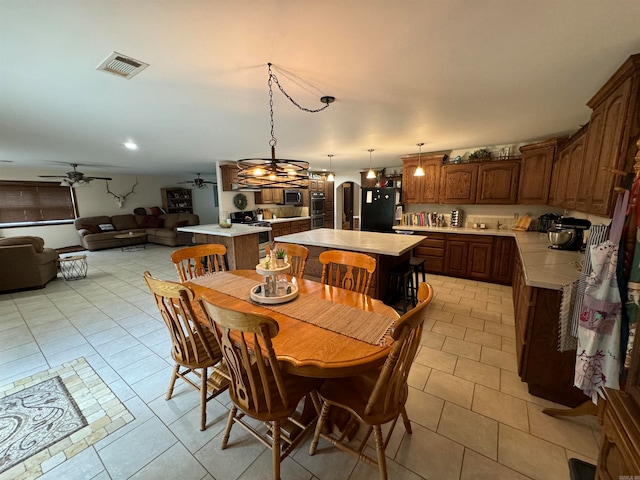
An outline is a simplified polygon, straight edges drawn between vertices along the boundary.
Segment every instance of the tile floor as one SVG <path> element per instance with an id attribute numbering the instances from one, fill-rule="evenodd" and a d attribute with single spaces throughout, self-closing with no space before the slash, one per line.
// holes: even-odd
<path id="1" fill-rule="evenodd" d="M 229 400 L 226 394 L 208 403 L 208 430 L 199 432 L 198 392 L 178 383 L 172 401 L 163 399 L 171 370 L 168 335 L 141 277 L 146 269 L 158 278 L 177 279 L 169 258 L 172 248 L 152 245 L 140 252 L 122 252 L 118 249 L 88 253 L 89 274 L 85 280 L 65 281 L 60 276 L 41 290 L 0 295 L 0 386 L 83 356 L 136 418 L 132 422 L 46 473 L 40 478 L 74 480 L 181 478 L 185 480 L 270 479 L 271 460 L 269 451 L 240 429 L 233 429 L 229 449 L 220 452 L 220 435 L 225 422 Z M 510 287 L 431 275 L 427 278 L 437 292 L 428 313 L 422 344 L 411 372 L 407 409 L 413 424 L 413 434 L 408 436 L 399 424 L 387 449 L 390 479 L 466 480 L 569 479 L 567 459 L 575 456 L 595 464 L 601 431 L 594 417 L 552 418 L 540 413 L 544 407 L 556 405 L 528 394 L 516 373 L 513 308 Z M 282 464 L 282 479 L 356 480 L 378 478 L 375 469 L 321 442 L 315 457 L 308 456 L 308 440 Z"/>

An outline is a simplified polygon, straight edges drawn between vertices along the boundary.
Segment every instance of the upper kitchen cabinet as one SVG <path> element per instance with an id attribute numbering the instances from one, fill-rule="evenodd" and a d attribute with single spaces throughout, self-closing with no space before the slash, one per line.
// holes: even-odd
<path id="1" fill-rule="evenodd" d="M 439 202 L 440 176 L 442 164 L 447 155 L 422 155 L 420 159 L 420 163 L 426 175 L 418 177 L 414 176 L 418 163 L 418 155 L 411 155 L 403 157 L 402 192 L 402 201 L 407 204 L 415 204 L 430 203 L 434 204 Z"/>
<path id="2" fill-rule="evenodd" d="M 479 162 L 478 169 L 478 183 L 476 204 L 515 204 L 517 196 L 520 167 L 520 161 L 507 161 Z"/>
<path id="3" fill-rule="evenodd" d="M 584 194 L 577 197 L 575 209 L 581 211 L 601 216 L 609 216 L 612 212 L 614 196 L 614 187 L 618 187 L 627 179 L 623 176 L 618 175 L 613 171 L 624 171 L 632 175 L 632 168 L 636 147 L 635 143 L 640 133 L 640 53 L 629 58 L 587 104 L 593 111 L 591 115 L 587 134 L 583 168 L 580 177 L 580 190 Z"/>
<path id="4" fill-rule="evenodd" d="M 284 190 L 281 188 L 265 188 L 255 194 L 255 203 L 260 204 L 284 204 Z"/>
<path id="5" fill-rule="evenodd" d="M 440 178 L 440 190 L 439 195 L 440 203 L 449 204 L 472 204 L 476 203 L 476 197 L 478 174 L 478 163 L 468 163 L 466 164 L 455 164 L 445 165 L 441 167 Z"/>
<path id="6" fill-rule="evenodd" d="M 579 184 L 584 157 L 584 150 L 587 128 L 587 124 L 567 140 L 558 146 L 554 161 L 550 187 L 548 204 L 555 207 L 571 210 L 575 210 L 576 202 L 579 192 Z"/>
<path id="7" fill-rule="evenodd" d="M 522 154 L 517 201 L 518 204 L 547 204 L 549 200 L 549 194 L 552 175 L 553 162 L 560 139 L 555 138 L 547 141 L 524 146 L 519 149 Z"/>
<path id="8" fill-rule="evenodd" d="M 239 169 L 236 165 L 230 164 L 221 164 L 220 166 L 222 178 L 222 191 L 233 191 L 233 186 L 238 184 L 238 176 Z"/>

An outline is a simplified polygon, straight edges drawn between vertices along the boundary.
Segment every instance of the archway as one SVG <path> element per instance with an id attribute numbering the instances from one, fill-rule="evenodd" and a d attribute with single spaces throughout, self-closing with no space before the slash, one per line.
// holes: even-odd
<path id="1" fill-rule="evenodd" d="M 336 206 L 336 228 L 346 230 L 359 230 L 360 194 L 360 185 L 355 182 L 347 181 L 338 185 L 335 192 Z"/>

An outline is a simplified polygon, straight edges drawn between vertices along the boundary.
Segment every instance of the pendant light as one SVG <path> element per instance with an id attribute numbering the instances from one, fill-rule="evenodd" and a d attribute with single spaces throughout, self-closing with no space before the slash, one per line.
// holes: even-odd
<path id="1" fill-rule="evenodd" d="M 422 143 L 418 143 L 415 145 L 419 146 L 419 150 L 418 165 L 414 173 L 414 176 L 425 176 L 424 170 L 423 169 L 421 165 L 421 148 L 424 144 L 423 141 Z"/>
<path id="2" fill-rule="evenodd" d="M 239 160 L 235 163 L 239 167 L 238 178 L 238 184 L 244 187 L 271 188 L 308 188 L 308 177 L 309 163 L 301 160 L 289 160 L 276 158 L 275 148 L 277 141 L 274 134 L 273 93 L 272 86 L 274 82 L 283 94 L 295 105 L 301 110 L 310 113 L 316 113 L 326 109 L 336 98 L 332 96 L 324 96 L 319 99 L 325 106 L 315 109 L 309 109 L 301 106 L 285 91 L 272 71 L 272 64 L 268 62 L 268 88 L 270 112 L 270 130 L 271 138 L 269 142 L 271 153 L 271 158 L 255 158 Z"/>
<path id="3" fill-rule="evenodd" d="M 332 171 L 332 160 L 333 154 L 329 154 L 327 155 L 329 158 L 330 163 L 329 170 L 329 174 L 327 177 L 327 181 L 330 182 L 334 182 L 335 179 L 333 174 Z"/>
<path id="4" fill-rule="evenodd" d="M 367 174 L 366 178 L 369 179 L 374 179 L 376 178 L 376 174 L 372 168 L 372 158 L 371 156 L 374 149 L 368 149 L 370 156 L 370 169 Z"/>

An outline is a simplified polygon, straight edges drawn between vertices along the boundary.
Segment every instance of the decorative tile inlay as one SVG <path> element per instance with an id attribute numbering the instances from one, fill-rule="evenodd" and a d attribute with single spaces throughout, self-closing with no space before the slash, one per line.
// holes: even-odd
<path id="1" fill-rule="evenodd" d="M 0 389 L 0 479 L 36 478 L 133 420 L 132 415 L 82 357 L 71 362 L 17 381 Z"/>

